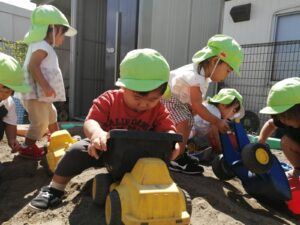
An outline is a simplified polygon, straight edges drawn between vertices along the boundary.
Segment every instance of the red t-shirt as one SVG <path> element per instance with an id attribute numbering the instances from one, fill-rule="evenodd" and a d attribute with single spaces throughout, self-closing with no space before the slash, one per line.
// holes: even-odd
<path id="1" fill-rule="evenodd" d="M 108 131 L 112 129 L 124 129 L 142 131 L 155 131 L 159 132 L 176 131 L 176 129 L 171 119 L 168 111 L 162 103 L 158 103 L 155 107 L 149 110 L 142 112 L 138 112 L 134 111 L 127 107 L 123 99 L 123 93 L 122 89 L 117 90 L 110 90 L 100 95 L 98 98 L 94 99 L 93 104 L 85 120 L 92 119 L 98 122 L 103 130 Z"/>

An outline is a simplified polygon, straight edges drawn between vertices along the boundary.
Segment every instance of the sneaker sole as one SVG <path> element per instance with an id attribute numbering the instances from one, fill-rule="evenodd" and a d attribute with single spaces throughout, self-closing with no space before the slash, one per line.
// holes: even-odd
<path id="1" fill-rule="evenodd" d="M 203 172 L 198 171 L 194 172 L 184 171 L 184 170 L 171 167 L 169 167 L 169 170 L 176 172 L 179 172 L 185 174 L 192 175 L 203 174 L 204 170 Z"/>
<path id="2" fill-rule="evenodd" d="M 44 211 L 48 209 L 38 208 L 34 206 L 30 203 L 27 205 L 32 209 L 36 210 L 37 211 Z"/>

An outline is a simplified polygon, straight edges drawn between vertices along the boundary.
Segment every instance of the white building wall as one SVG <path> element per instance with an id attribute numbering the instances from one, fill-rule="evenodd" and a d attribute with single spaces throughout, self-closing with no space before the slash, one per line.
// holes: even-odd
<path id="1" fill-rule="evenodd" d="M 232 36 L 241 44 L 261 43 L 274 41 L 275 28 L 276 22 L 276 15 L 281 14 L 295 12 L 300 11 L 300 0 L 233 0 L 225 2 L 224 8 L 223 25 L 222 32 L 231 36 Z M 230 15 L 230 11 L 233 6 L 251 3 L 251 9 L 250 20 L 241 22 L 234 23 Z"/>
<path id="2" fill-rule="evenodd" d="M 158 50 L 167 60 L 170 66 L 171 70 L 191 62 L 191 58 L 195 52 L 201 49 L 206 45 L 209 38 L 214 35 L 220 33 L 220 22 L 222 18 L 223 8 L 223 0 L 140 0 L 138 32 L 138 48 L 144 48 L 146 47 Z M 206 95 L 212 95 L 215 93 L 216 85 L 211 84 Z"/>
<path id="3" fill-rule="evenodd" d="M 223 0 L 142 0 L 140 2 L 139 24 L 138 31 L 138 47 L 148 47 L 153 48 L 161 52 L 166 58 L 170 65 L 171 69 L 178 67 L 191 62 L 191 59 L 194 53 L 205 46 L 210 37 L 220 32 L 220 21 L 222 17 L 223 5 Z"/>
<path id="4" fill-rule="evenodd" d="M 30 20 L 31 12 L 33 12 L 29 9 L 22 8 L 2 2 L 0 2 L 0 37 L 2 37 L 8 40 L 13 41 L 17 41 L 22 40 L 28 29 L 30 25 Z"/>

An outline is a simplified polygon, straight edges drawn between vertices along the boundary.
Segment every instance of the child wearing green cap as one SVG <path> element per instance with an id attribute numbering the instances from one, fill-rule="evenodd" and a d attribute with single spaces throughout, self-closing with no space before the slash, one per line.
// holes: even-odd
<path id="1" fill-rule="evenodd" d="M 24 41 L 28 46 L 28 50 L 23 67 L 25 72 L 25 78 L 27 82 L 32 88 L 31 92 L 24 94 L 16 94 L 16 97 L 21 99 L 21 101 L 28 114 L 30 125 L 26 136 L 25 143 L 20 147 L 19 152 L 20 155 L 27 158 L 39 159 L 44 153 L 43 149 L 37 147 L 36 141 L 42 137 L 48 130 L 51 133 L 59 129 L 57 121 L 57 112 L 53 102 L 62 101 L 66 101 L 63 77 L 58 62 L 58 58 L 55 52 L 54 48 L 63 44 L 64 40 L 64 36 L 72 36 L 76 34 L 76 30 L 70 26 L 64 14 L 55 7 L 51 5 L 41 5 L 33 10 L 31 18 L 31 27 L 29 31 L 25 36 Z"/>
<path id="2" fill-rule="evenodd" d="M 176 129 L 170 117 L 169 113 L 160 100 L 166 89 L 169 76 L 169 66 L 166 60 L 157 51 L 150 49 L 139 49 L 128 52 L 120 65 L 120 77 L 115 84 L 121 88 L 118 90 L 110 90 L 102 94 L 94 100 L 89 112 L 85 120 L 83 129 L 87 138 L 72 145 L 63 157 L 58 164 L 51 182 L 49 186 L 43 187 L 39 195 L 31 201 L 30 206 L 39 209 L 46 209 L 59 204 L 64 193 L 64 189 L 71 178 L 79 174 L 84 170 L 91 167 L 104 167 L 105 162 L 102 157 L 99 157 L 98 152 L 107 150 L 106 144 L 110 130 L 115 128 L 142 131 L 152 131 L 174 133 Z M 173 159 L 177 157 L 179 153 L 179 146 L 177 143 L 171 157 Z"/>
<path id="3" fill-rule="evenodd" d="M 170 112 L 172 120 L 176 125 L 177 131 L 183 135 L 183 141 L 180 146 L 181 155 L 175 160 L 171 162 L 170 169 L 188 174 L 198 174 L 203 172 L 203 168 L 199 164 L 198 160 L 188 155 L 185 151 L 185 147 L 192 127 L 194 123 L 193 112 L 197 114 L 202 118 L 217 127 L 220 132 L 224 132 L 230 129 L 226 121 L 226 120 L 221 119 L 210 113 L 202 103 L 207 91 L 210 81 L 219 82 L 223 80 L 228 76 L 230 72 L 234 71 L 239 75 L 239 68 L 243 58 L 243 52 L 239 44 L 231 37 L 224 35 L 218 34 L 209 39 L 206 47 L 195 53 L 192 59 L 193 63 L 179 68 L 171 72 L 169 81 L 169 85 L 171 92 L 171 96 L 166 97 L 163 102 Z"/>
<path id="4" fill-rule="evenodd" d="M 228 120 L 239 118 L 239 119 L 243 117 L 245 113 L 244 106 L 243 108 L 242 102 L 243 98 L 239 92 L 235 89 L 229 88 L 222 88 L 216 95 L 211 98 L 208 98 L 203 104 L 209 112 L 218 118 Z M 205 120 L 198 115 L 194 116 L 194 124 L 191 131 L 189 139 L 196 136 L 205 142 L 212 146 L 214 153 L 220 154 L 222 151 L 221 143 L 219 137 L 219 131 L 217 127 L 209 122 Z"/>
<path id="5" fill-rule="evenodd" d="M 280 129 L 284 135 L 281 139 L 281 145 L 283 152 L 294 168 L 286 173 L 288 178 L 300 176 L 300 77 L 293 77 L 291 78 L 287 78 L 274 84 L 270 90 L 268 95 L 267 102 L 267 106 L 260 111 L 260 113 L 267 114 L 271 115 L 271 119 L 268 120 L 261 129 L 259 137 L 258 142 L 265 143 L 267 139 L 275 130 Z"/>
<path id="6" fill-rule="evenodd" d="M 16 138 L 16 130 L 17 118 L 15 104 L 11 96 L 14 91 L 25 92 L 30 91 L 30 87 L 24 82 L 24 77 L 23 72 L 20 65 L 14 58 L 3 53 L 0 53 L 0 139 L 1 141 L 5 132 L 7 138 L 8 144 L 12 150 L 12 152 L 16 152 L 19 148 L 19 144 Z"/>

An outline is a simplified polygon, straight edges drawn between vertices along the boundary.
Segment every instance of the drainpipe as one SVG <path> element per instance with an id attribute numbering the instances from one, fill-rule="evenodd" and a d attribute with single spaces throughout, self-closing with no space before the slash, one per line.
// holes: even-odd
<path id="1" fill-rule="evenodd" d="M 69 88 L 69 114 L 70 118 L 74 118 L 75 110 L 75 88 L 76 82 L 75 74 L 76 50 L 76 37 L 72 37 L 70 41 L 70 63 Z M 72 26 L 76 28 L 77 26 L 77 19 L 76 21 L 77 15 L 77 11 L 78 1 L 76 0 L 71 0 L 71 22 Z"/>

